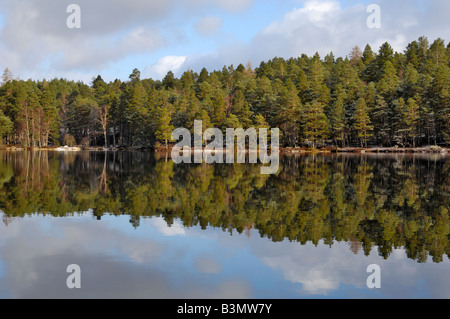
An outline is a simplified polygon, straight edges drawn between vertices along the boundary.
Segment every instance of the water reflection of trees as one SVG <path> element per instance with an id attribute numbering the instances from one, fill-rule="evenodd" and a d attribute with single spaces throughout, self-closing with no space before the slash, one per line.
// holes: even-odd
<path id="1" fill-rule="evenodd" d="M 386 259 L 394 248 L 404 247 L 409 258 L 425 263 L 429 255 L 434 262 L 440 262 L 449 253 L 450 161 L 441 157 L 399 155 L 382 158 L 372 155 L 289 156 L 282 158 L 278 175 L 260 175 L 259 165 L 235 164 L 210 165 L 204 164 L 178 165 L 164 157 L 160 159 L 149 153 L 82 153 L 62 154 L 50 152 L 18 152 L 0 154 L 0 208 L 5 214 L 4 219 L 9 223 L 11 217 L 37 213 L 61 216 L 91 210 L 99 220 L 103 214 L 128 214 L 134 227 L 138 227 L 142 216 L 163 216 L 170 225 L 177 217 L 187 226 L 199 225 L 203 228 L 209 225 L 225 230 L 251 233 L 253 229 L 274 241 L 289 240 L 303 244 L 311 242 L 317 245 L 321 240 L 330 246 L 336 241 L 347 241 L 351 250 L 356 253 L 362 250 L 366 255 L 374 249 Z"/>

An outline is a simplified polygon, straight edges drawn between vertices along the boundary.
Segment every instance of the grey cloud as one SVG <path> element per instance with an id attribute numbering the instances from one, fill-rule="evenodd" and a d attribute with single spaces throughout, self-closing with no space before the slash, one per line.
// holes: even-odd
<path id="1" fill-rule="evenodd" d="M 194 16 L 201 16 L 210 10 L 226 6 L 222 0 L 211 1 L 195 0 L 178 1 L 174 0 L 163 1 L 155 0 L 146 1 L 136 0 L 92 0 L 42 0 L 38 1 L 28 0 L 5 0 L 0 3 L 0 9 L 3 14 L 3 27 L 0 31 L 0 56 L 3 67 L 8 67 L 18 74 L 37 74 L 46 70 L 49 64 L 52 73 L 74 74 L 81 71 L 97 73 L 119 60 L 134 54 L 145 54 L 164 48 L 171 43 L 179 44 L 184 41 L 186 31 L 180 21 L 187 21 Z M 81 29 L 69 29 L 65 23 L 70 14 L 66 12 L 67 6 L 73 3 L 79 4 L 81 11 Z M 252 1 L 244 1 L 246 8 Z"/>
<path id="2" fill-rule="evenodd" d="M 162 20 L 173 11 L 174 5 L 177 2 L 173 0 L 165 1 L 159 1 L 155 0 L 149 1 L 127 0 L 129 1 L 109 0 L 98 0 L 94 1 L 84 0 L 73 1 L 69 0 L 58 1 L 52 0 L 42 0 L 38 1 L 26 0 L 6 0 L 2 6 L 3 11 L 7 13 L 7 17 L 6 26 L 27 28 L 34 33 L 37 37 L 51 35 L 62 39 L 73 36 L 73 30 L 68 29 L 66 23 L 67 17 L 71 14 L 66 12 L 66 10 L 69 4 L 75 3 L 80 6 L 82 26 L 80 33 L 84 36 L 100 35 L 101 36 L 113 33 L 121 30 L 138 26 L 150 25 Z"/>
<path id="3" fill-rule="evenodd" d="M 195 25 L 196 31 L 202 35 L 206 35 L 206 36 L 214 34 L 222 25 L 222 21 L 223 20 L 218 17 L 209 16 L 207 17 L 203 17 L 198 20 L 197 21 Z"/>
<path id="4" fill-rule="evenodd" d="M 54 64 L 56 68 L 61 70 L 82 69 L 93 69 L 100 70 L 105 67 L 110 63 L 124 56 L 132 54 L 137 54 L 148 51 L 153 51 L 166 45 L 165 41 L 159 33 L 150 31 L 143 28 L 139 28 L 130 31 L 130 32 L 116 39 L 111 37 L 93 38 L 87 38 L 75 43 L 71 44 L 70 48 L 62 49 L 62 57 Z"/>
<path id="5" fill-rule="evenodd" d="M 218 4 L 223 8 L 227 10 L 232 12 L 245 10 L 247 8 L 253 3 L 253 0 L 217 0 Z"/>
<path id="6" fill-rule="evenodd" d="M 213 259 L 208 257 L 201 257 L 196 260 L 195 265 L 196 269 L 201 273 L 210 274 L 216 274 L 221 272 L 222 271 L 222 267 L 220 263 Z"/>
<path id="7" fill-rule="evenodd" d="M 198 11 L 198 10 L 203 11 L 204 9 L 215 8 L 228 12 L 235 13 L 242 12 L 249 8 L 253 4 L 258 1 L 250 0 L 188 0 L 186 1 L 193 10 Z"/>
<path id="8" fill-rule="evenodd" d="M 23 71 L 33 71 L 37 69 L 43 64 L 51 64 L 53 70 L 63 71 L 81 69 L 98 71 L 109 63 L 129 54 L 153 51 L 165 45 L 159 31 L 154 25 L 154 20 L 161 20 L 170 7 L 168 2 L 154 1 L 143 9 L 141 1 L 78 1 L 81 8 L 81 29 L 69 29 L 66 24 L 66 20 L 70 13 L 65 12 L 69 1 L 21 1 L 5 1 L 2 6 L 2 11 L 6 12 L 4 25 L 0 35 L 2 45 L 0 51 L 3 63 L 14 70 Z"/>

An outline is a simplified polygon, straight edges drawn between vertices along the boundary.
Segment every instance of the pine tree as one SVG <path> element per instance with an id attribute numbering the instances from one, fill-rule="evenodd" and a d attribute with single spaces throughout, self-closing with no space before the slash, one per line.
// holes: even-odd
<path id="1" fill-rule="evenodd" d="M 258 113 L 255 117 L 254 122 L 254 127 L 258 129 L 262 128 L 269 129 L 269 125 L 265 119 L 263 115 L 259 114 Z"/>
<path id="2" fill-rule="evenodd" d="M 130 84 L 127 89 L 126 112 L 125 116 L 128 132 L 128 145 L 138 144 L 142 145 L 143 143 L 146 128 L 145 125 L 145 120 L 149 115 L 149 111 L 146 104 L 147 100 L 147 95 L 144 87 L 142 82 L 140 80 L 139 82 L 135 81 Z"/>
<path id="3" fill-rule="evenodd" d="M 275 100 L 272 87 L 271 82 L 267 77 L 263 76 L 257 79 L 257 83 L 255 91 L 255 96 L 253 106 L 254 107 L 250 109 L 255 113 L 259 113 L 263 115 L 269 123 L 272 123 L 275 114 L 273 106 L 275 102 Z"/>
<path id="4" fill-rule="evenodd" d="M 354 124 L 353 126 L 361 143 L 361 148 L 365 144 L 367 148 L 367 141 L 372 135 L 373 126 L 372 125 L 367 111 L 367 107 L 365 101 L 362 97 L 357 100 L 355 112 L 353 116 Z"/>
<path id="5" fill-rule="evenodd" d="M 201 72 L 200 73 L 197 81 L 199 84 L 208 80 L 209 76 L 209 74 L 206 68 L 202 68 Z"/>
<path id="6" fill-rule="evenodd" d="M 400 86 L 402 94 L 403 94 L 405 98 L 413 97 L 416 94 L 421 92 L 420 79 L 420 75 L 416 69 L 413 63 L 408 63 L 404 71 L 403 76 L 403 80 Z"/>
<path id="7" fill-rule="evenodd" d="M 444 139 L 449 133 L 450 127 L 448 122 L 450 107 L 450 68 L 445 64 L 441 64 L 435 68 L 435 72 L 433 72 L 433 79 L 426 93 L 427 105 L 434 115 L 436 135 L 435 139 Z"/>
<path id="8" fill-rule="evenodd" d="M 4 137 L 12 132 L 13 127 L 13 123 L 10 119 L 10 118 L 3 114 L 3 113 L 0 109 L 0 144 L 1 146 Z"/>
<path id="9" fill-rule="evenodd" d="M 419 118 L 420 114 L 419 111 L 419 107 L 414 98 L 409 98 L 407 101 L 404 116 L 404 120 L 405 126 L 407 130 L 408 138 L 412 139 L 412 146 L 415 147 L 416 145 L 416 139 L 418 135 L 419 129 Z"/>
<path id="10" fill-rule="evenodd" d="M 418 59 L 417 55 L 419 50 L 419 46 L 417 42 L 418 41 L 414 41 L 409 44 L 408 45 L 405 51 L 406 60 L 407 60 L 409 64 L 410 64 L 415 68 L 419 67 L 418 66 Z"/>
<path id="11" fill-rule="evenodd" d="M 390 61 L 386 61 L 380 71 L 380 79 L 377 84 L 378 92 L 382 95 L 386 97 L 395 97 L 396 91 L 399 86 L 400 82 L 396 73 L 396 69 Z"/>
<path id="12" fill-rule="evenodd" d="M 305 72 L 301 69 L 300 68 L 299 74 L 297 78 L 297 82 L 296 86 L 299 93 L 299 97 L 301 98 L 301 103 L 305 103 L 309 101 L 309 96 L 310 84 L 308 80 Z"/>
<path id="13" fill-rule="evenodd" d="M 375 54 L 372 50 L 371 46 L 368 44 L 367 44 L 364 49 L 361 59 L 364 63 L 366 66 L 375 59 Z"/>
<path id="14" fill-rule="evenodd" d="M 135 68 L 131 71 L 133 72 L 129 75 L 129 78 L 132 84 L 138 83 L 140 80 L 141 73 L 140 72 L 137 68 Z"/>
<path id="15" fill-rule="evenodd" d="M 432 66 L 428 68 L 438 67 L 443 65 L 447 65 L 449 61 L 448 61 L 446 49 L 444 41 L 440 38 L 437 38 L 431 45 L 427 53 L 428 60 L 431 64 Z"/>
<path id="16" fill-rule="evenodd" d="M 349 55 L 350 60 L 350 64 L 352 67 L 356 65 L 363 56 L 363 52 L 361 50 L 358 46 L 354 46 L 356 47 L 353 47 Z"/>
<path id="17" fill-rule="evenodd" d="M 384 67 L 387 62 L 391 62 L 391 64 L 394 57 L 394 51 L 391 46 L 387 41 L 380 46 L 379 51 L 375 59 L 378 69 L 380 70 Z"/>
<path id="18" fill-rule="evenodd" d="M 156 111 L 157 119 L 156 118 L 157 124 L 157 128 L 155 134 L 156 138 L 164 143 L 166 150 L 168 147 L 168 143 L 171 139 L 171 135 L 174 129 L 173 125 L 171 125 L 172 115 L 170 108 L 169 102 L 163 102 L 157 107 Z"/>
<path id="19" fill-rule="evenodd" d="M 345 144 L 346 115 L 345 103 L 346 95 L 345 91 L 340 84 L 339 84 L 336 90 L 334 101 L 331 104 L 327 112 L 326 112 L 330 129 L 330 136 L 334 141 L 339 142 L 343 145 Z"/>
<path id="20" fill-rule="evenodd" d="M 381 95 L 377 94 L 375 105 L 370 116 L 372 120 L 373 126 L 373 134 L 375 138 L 376 143 L 384 146 L 390 143 L 389 136 L 390 138 L 390 120 L 389 116 L 390 112 L 388 103 L 385 100 Z"/>
<path id="21" fill-rule="evenodd" d="M 407 132 L 407 128 L 405 120 L 405 116 L 406 104 L 404 99 L 401 97 L 393 101 L 392 106 L 390 118 L 391 132 L 390 131 L 391 140 L 396 142 L 404 147 L 406 143 L 408 137 Z"/>
<path id="22" fill-rule="evenodd" d="M 240 122 L 243 126 L 243 128 L 248 128 L 251 126 L 252 122 L 252 118 L 253 112 L 251 112 L 249 103 L 246 101 L 244 93 L 240 90 L 236 90 L 232 103 L 231 112 L 235 115 L 240 119 Z"/>
<path id="23" fill-rule="evenodd" d="M 319 55 L 316 53 L 312 59 L 311 59 L 308 78 L 310 85 L 311 94 L 310 96 L 311 100 L 313 100 L 321 97 L 323 93 L 324 75 L 324 68 L 320 59 Z"/>
<path id="24" fill-rule="evenodd" d="M 173 89 L 175 88 L 177 84 L 177 80 L 176 80 L 173 72 L 172 71 L 168 71 L 166 75 L 164 77 L 162 81 L 162 84 L 166 90 Z"/>
<path id="25" fill-rule="evenodd" d="M 377 68 L 376 67 L 375 58 L 376 56 L 371 47 L 367 44 L 365 47 L 361 60 L 364 63 L 365 67 L 361 75 L 365 82 L 367 82 L 367 83 L 376 81 Z"/>
<path id="26" fill-rule="evenodd" d="M 8 69 L 10 68 L 5 68 L 3 73 L 2 76 L 2 80 L 1 85 L 3 85 L 11 81 L 13 81 L 14 78 L 12 72 Z"/>
<path id="27" fill-rule="evenodd" d="M 212 123 L 216 128 L 223 129 L 225 128 L 226 117 L 227 111 L 226 112 L 227 107 L 225 103 L 225 94 L 222 90 L 218 89 L 215 89 L 211 98 L 211 104 L 212 102 L 210 115 L 211 117 Z"/>
<path id="28" fill-rule="evenodd" d="M 418 64 L 417 68 L 419 72 L 424 73 L 428 73 L 426 72 L 430 70 L 427 70 L 426 65 L 427 55 L 428 57 L 429 42 L 427 38 L 422 36 L 418 38 L 417 43 L 418 44 L 417 57 Z"/>
<path id="29" fill-rule="evenodd" d="M 58 116 L 58 109 L 56 99 L 56 93 L 53 88 L 53 87 L 48 84 L 44 86 L 40 102 L 42 106 L 43 110 L 43 115 L 41 123 L 42 134 L 41 139 L 41 145 L 45 147 L 49 145 L 49 138 L 54 142 L 59 138 L 59 128 L 60 122 Z"/>
<path id="30" fill-rule="evenodd" d="M 307 142 L 311 143 L 313 148 L 315 148 L 317 141 L 323 140 L 328 137 L 329 133 L 329 128 L 326 116 L 324 112 L 324 105 L 317 101 L 312 102 L 314 103 L 307 103 L 305 106 L 304 120 L 303 131 Z"/>
<path id="31" fill-rule="evenodd" d="M 277 115 L 276 126 L 281 128 L 283 135 L 286 139 L 286 143 L 291 146 L 296 146 L 298 142 L 300 133 L 300 122 L 302 110 L 302 105 L 296 88 L 292 81 L 289 78 L 286 82 L 285 86 L 283 86 L 280 92 L 279 99 L 279 112 Z"/>

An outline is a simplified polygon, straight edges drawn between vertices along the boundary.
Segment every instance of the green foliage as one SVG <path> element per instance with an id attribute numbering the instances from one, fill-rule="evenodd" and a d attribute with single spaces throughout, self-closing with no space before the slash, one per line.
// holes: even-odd
<path id="1" fill-rule="evenodd" d="M 353 117 L 355 130 L 356 128 L 358 138 L 360 138 L 361 142 L 361 146 L 367 143 L 373 129 L 373 127 L 371 124 L 366 105 L 365 99 L 362 97 L 357 100 L 355 112 Z"/>
<path id="2" fill-rule="evenodd" d="M 324 108 L 323 104 L 315 100 L 312 104 L 308 103 L 305 105 L 304 122 L 304 134 L 308 142 L 311 143 L 313 148 L 315 147 L 317 142 L 322 141 L 329 136 L 329 128 L 326 116 L 324 112 Z"/>
<path id="3" fill-rule="evenodd" d="M 11 120 L 0 111 L 0 143 L 1 145 L 2 138 L 6 135 L 10 134 L 12 130 L 13 126 L 13 124 Z"/>
<path id="4" fill-rule="evenodd" d="M 158 128 L 155 133 L 157 139 L 163 142 L 167 149 L 168 143 L 171 139 L 171 134 L 174 129 L 173 125 L 171 125 L 171 112 L 167 103 L 164 103 L 157 107 L 156 114 L 156 119 Z"/>

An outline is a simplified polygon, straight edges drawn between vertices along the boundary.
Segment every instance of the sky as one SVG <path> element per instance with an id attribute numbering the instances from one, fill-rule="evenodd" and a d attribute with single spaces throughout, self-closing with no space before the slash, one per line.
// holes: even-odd
<path id="1" fill-rule="evenodd" d="M 346 57 L 356 44 L 362 49 L 368 43 L 376 53 L 381 44 L 388 41 L 396 51 L 403 52 L 407 44 L 425 35 L 431 43 L 441 37 L 447 44 L 450 39 L 450 1 L 446 0 L 257 0 L 38 0 L 0 0 L 0 70 L 8 68 L 16 78 L 37 80 L 59 78 L 84 82 L 88 84 L 99 74 L 106 81 L 120 80 L 126 81 L 134 68 L 140 69 L 141 78 L 162 79 L 170 69 L 178 77 L 188 69 L 198 73 L 204 67 L 209 71 L 220 70 L 225 66 L 251 63 L 254 68 L 275 57 L 294 58 L 304 54 L 311 56 L 317 52 L 322 57 L 331 52 L 337 57 Z M 367 21 L 374 12 L 366 10 L 371 3 L 379 6 L 380 28 L 369 28 Z M 73 20 L 75 12 L 66 10 L 71 3 L 79 6 L 79 19 Z M 79 22 L 79 28 L 69 28 L 67 20 Z"/>

